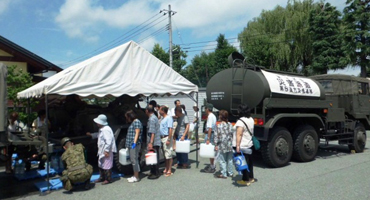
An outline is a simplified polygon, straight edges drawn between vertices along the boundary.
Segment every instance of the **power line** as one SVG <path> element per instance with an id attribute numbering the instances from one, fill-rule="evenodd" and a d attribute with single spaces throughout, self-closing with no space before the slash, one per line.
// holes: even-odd
<path id="1" fill-rule="evenodd" d="M 140 43 L 141 43 L 147 40 L 152 37 L 156 36 L 168 30 L 168 25 L 165 26 L 157 30 L 149 35 L 145 37 L 139 41 L 137 42 Z"/>

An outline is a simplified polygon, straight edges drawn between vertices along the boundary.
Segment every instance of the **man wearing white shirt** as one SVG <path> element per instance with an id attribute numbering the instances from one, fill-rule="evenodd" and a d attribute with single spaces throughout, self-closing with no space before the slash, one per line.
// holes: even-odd
<path id="1" fill-rule="evenodd" d="M 174 101 L 175 107 L 171 109 L 172 110 L 167 113 L 167 115 L 174 117 L 172 118 L 176 120 L 178 118 L 175 113 L 175 109 L 177 106 L 181 106 L 181 104 L 180 100 L 176 100 L 175 103 Z M 185 114 L 184 110 L 182 108 L 182 114 Z"/>
<path id="2" fill-rule="evenodd" d="M 213 105 L 211 104 L 207 104 L 206 107 L 206 114 L 208 115 L 207 120 L 205 135 L 205 141 L 207 145 L 212 144 L 214 144 L 214 132 L 216 129 L 216 120 L 217 122 L 216 116 L 212 113 L 213 109 Z M 204 172 L 209 173 L 213 173 L 217 170 L 216 169 L 214 162 L 214 158 L 210 158 L 210 165 L 205 168 L 204 171 Z"/>

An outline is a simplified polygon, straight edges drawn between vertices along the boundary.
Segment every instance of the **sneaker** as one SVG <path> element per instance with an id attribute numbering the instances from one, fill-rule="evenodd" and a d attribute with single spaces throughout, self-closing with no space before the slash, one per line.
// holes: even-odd
<path id="1" fill-rule="evenodd" d="M 135 178 L 136 180 L 136 177 L 132 176 L 133 177 L 127 178 L 128 183 L 129 182 L 131 182 L 129 181 Z"/>
<path id="2" fill-rule="evenodd" d="M 134 183 L 140 181 L 135 177 L 133 177 L 129 180 L 127 181 L 130 183 Z"/>
<path id="3" fill-rule="evenodd" d="M 234 177 L 234 175 L 233 174 L 229 174 L 228 177 Z"/>
<path id="4" fill-rule="evenodd" d="M 204 172 L 207 173 L 215 173 L 216 171 L 216 169 L 214 168 L 208 167 L 210 168 L 205 169 Z"/>
<path id="5" fill-rule="evenodd" d="M 240 180 L 236 182 L 238 183 L 236 184 L 241 185 L 250 186 L 251 183 L 248 181 Z"/>
<path id="6" fill-rule="evenodd" d="M 212 167 L 210 165 L 209 166 L 208 164 L 204 169 L 205 170 L 206 170 Z"/>

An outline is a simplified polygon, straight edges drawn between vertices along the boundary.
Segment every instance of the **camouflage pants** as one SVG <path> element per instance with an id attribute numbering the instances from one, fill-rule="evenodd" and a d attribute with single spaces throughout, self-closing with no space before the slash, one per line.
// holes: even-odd
<path id="1" fill-rule="evenodd" d="M 88 164 L 85 168 L 70 172 L 67 171 L 69 170 L 64 170 L 62 173 L 62 177 L 59 179 L 62 181 L 64 189 L 68 190 L 68 191 L 73 189 L 73 185 L 77 183 L 82 183 L 90 180 L 93 170 L 92 166 Z"/>

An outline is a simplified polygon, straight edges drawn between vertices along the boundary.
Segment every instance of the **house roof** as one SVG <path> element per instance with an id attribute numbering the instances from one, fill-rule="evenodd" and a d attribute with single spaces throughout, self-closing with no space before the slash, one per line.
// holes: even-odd
<path id="1" fill-rule="evenodd" d="M 0 56 L 0 60 L 2 61 L 17 62 L 27 62 L 28 66 L 28 72 L 32 74 L 37 73 L 42 73 L 48 71 L 54 71 L 59 72 L 63 70 L 63 69 L 37 55 L 24 48 L 5 38 L 0 35 L 0 49 L 12 55 L 11 57 L 5 56 Z"/>

